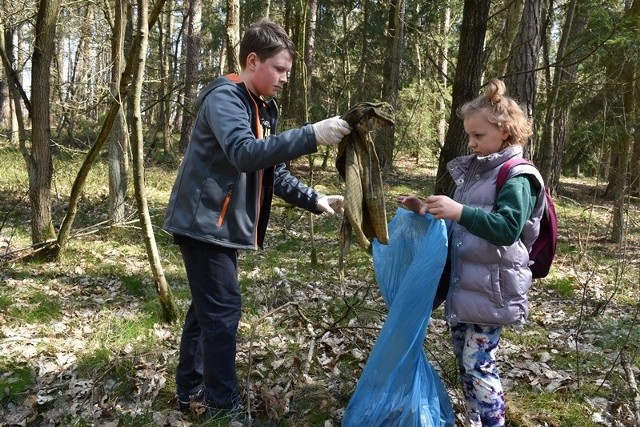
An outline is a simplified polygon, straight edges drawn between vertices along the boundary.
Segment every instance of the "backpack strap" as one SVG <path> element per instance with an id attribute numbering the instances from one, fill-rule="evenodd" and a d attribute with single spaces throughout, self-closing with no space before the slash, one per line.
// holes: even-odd
<path id="1" fill-rule="evenodd" d="M 499 192 L 504 185 L 511 169 L 515 166 L 523 164 L 533 165 L 533 163 L 525 158 L 517 157 L 513 157 L 502 164 L 500 168 L 496 182 L 496 186 Z"/>

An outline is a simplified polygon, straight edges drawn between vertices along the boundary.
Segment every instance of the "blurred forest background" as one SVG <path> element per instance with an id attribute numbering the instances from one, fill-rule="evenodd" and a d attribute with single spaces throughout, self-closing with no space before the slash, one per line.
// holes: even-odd
<path id="1" fill-rule="evenodd" d="M 467 152 L 462 122 L 454 115 L 457 107 L 481 93 L 484 82 L 493 77 L 504 79 L 510 95 L 519 101 L 536 124 L 527 154 L 538 166 L 554 196 L 562 193 L 563 183 L 575 178 L 597 183 L 597 199 L 606 204 L 607 216 L 601 221 L 603 242 L 624 246 L 635 223 L 630 213 L 640 194 L 639 92 L 640 42 L 640 0 L 338 0 L 272 1 L 133 0 L 4 0 L 0 6 L 0 130 L 3 148 L 20 154 L 0 176 L 19 170 L 26 176 L 27 190 L 9 180 L 5 194 L 25 192 L 3 211 L 0 233 L 3 243 L 10 240 L 12 212 L 25 208 L 22 223 L 28 245 L 15 252 L 29 260 L 52 265 L 65 262 L 71 236 L 81 235 L 92 218 L 77 219 L 80 205 L 95 195 L 88 183 L 92 167 L 109 183 L 98 197 L 105 210 L 93 223 L 127 226 L 135 222 L 144 240 L 144 256 L 152 273 L 155 298 L 159 298 L 163 321 L 175 322 L 180 316 L 156 243 L 158 222 L 148 171 L 157 164 L 166 169 L 162 177 L 173 178 L 189 136 L 194 116 L 193 102 L 199 89 L 220 74 L 238 70 L 238 45 L 244 27 L 264 16 L 282 25 L 294 40 L 299 54 L 280 100 L 282 108 L 281 129 L 343 113 L 360 101 L 387 101 L 395 110 L 396 125 L 375 141 L 386 179 L 398 179 L 399 163 L 408 159 L 418 169 L 432 170 L 425 193 L 446 191 L 450 184 L 444 165 L 451 159 Z M 335 148 L 325 148 L 305 166 L 313 182 L 313 167 L 326 170 L 335 157 Z M 58 186 L 61 176 L 70 177 L 68 187 Z M 59 159 L 72 157 L 77 161 L 61 164 Z M 636 416 L 640 423 L 640 396 Z"/>

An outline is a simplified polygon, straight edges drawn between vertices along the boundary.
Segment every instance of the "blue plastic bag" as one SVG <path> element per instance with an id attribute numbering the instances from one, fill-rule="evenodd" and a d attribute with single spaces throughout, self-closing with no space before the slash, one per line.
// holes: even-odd
<path id="1" fill-rule="evenodd" d="M 423 348 L 423 344 L 439 279 L 445 263 L 447 252 L 447 236 L 444 221 L 435 219 L 429 214 L 422 216 L 400 207 L 389 225 L 389 245 L 383 245 L 374 239 L 373 246 L 373 263 L 377 281 L 389 313 L 362 373 L 354 393 L 346 409 L 342 422 L 343 427 L 379 427 L 403 426 L 438 427 L 454 425 L 454 415 L 450 399 L 440 378 L 429 362 Z"/>

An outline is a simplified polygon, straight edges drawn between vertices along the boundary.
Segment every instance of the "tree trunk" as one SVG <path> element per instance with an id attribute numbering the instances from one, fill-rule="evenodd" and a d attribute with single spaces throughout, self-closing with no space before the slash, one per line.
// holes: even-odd
<path id="1" fill-rule="evenodd" d="M 180 147 L 183 152 L 189 141 L 195 115 L 193 109 L 197 91 L 197 86 L 200 74 L 199 71 L 201 60 L 200 48 L 201 44 L 201 23 L 202 5 L 201 0 L 190 0 L 186 18 L 187 20 L 187 32 L 185 36 L 183 45 L 185 53 L 185 73 L 184 92 L 182 119 L 182 123 L 180 143 Z"/>
<path id="2" fill-rule="evenodd" d="M 536 79 L 538 60 L 541 44 L 541 36 L 542 22 L 541 18 L 542 0 L 526 0 L 518 32 L 513 42 L 507 66 L 507 72 L 504 80 L 510 96 L 523 106 L 525 114 L 533 122 L 535 115 L 535 108 L 537 88 Z M 533 149 L 533 135 L 529 142 L 529 149 Z"/>
<path id="3" fill-rule="evenodd" d="M 449 44 L 447 41 L 449 38 L 450 25 L 451 9 L 449 6 L 449 1 L 447 0 L 446 3 L 442 25 L 442 33 L 441 38 L 445 41 L 440 48 L 440 64 L 439 69 L 440 75 L 438 79 L 441 86 L 440 95 L 437 100 L 438 118 L 438 142 L 440 147 L 443 147 L 446 135 L 446 111 L 447 101 L 445 95 L 447 92 L 448 81 L 449 49 Z"/>
<path id="4" fill-rule="evenodd" d="M 363 9 L 362 14 L 362 21 L 361 44 L 360 59 L 358 75 L 358 91 L 356 99 L 362 99 L 367 91 L 367 78 L 366 80 L 367 72 L 367 60 L 369 57 L 368 53 L 369 47 L 369 40 L 370 36 L 369 31 L 370 9 L 370 0 L 363 0 L 362 5 Z"/>
<path id="5" fill-rule="evenodd" d="M 490 0 L 464 0 L 463 17 L 460 35 L 460 42 L 457 55 L 458 61 L 456 68 L 452 97 L 452 109 L 444 145 L 440 156 L 434 192 L 438 194 L 448 194 L 453 187 L 453 182 L 447 170 L 446 165 L 452 159 L 467 153 L 467 139 L 464 129 L 462 120 L 458 118 L 456 112 L 459 107 L 477 96 L 480 88 L 480 80 L 482 72 L 482 65 L 483 49 L 486 32 Z"/>
<path id="6" fill-rule="evenodd" d="M 315 40 L 316 32 L 317 10 L 317 0 L 308 0 L 308 10 L 303 7 L 301 9 L 301 23 L 300 27 L 302 32 L 302 37 L 298 37 L 303 43 L 303 60 L 300 68 L 303 76 L 302 83 L 303 114 L 302 121 L 304 123 L 309 122 L 309 99 L 313 99 L 312 82 L 312 76 L 314 68 Z M 315 235 L 315 214 L 309 213 L 310 253 L 310 262 L 312 266 L 316 266 L 318 262 Z M 308 183 L 309 187 L 315 185 L 315 163 L 313 154 L 309 154 L 307 157 L 309 165 Z"/>
<path id="7" fill-rule="evenodd" d="M 520 28 L 523 14 L 524 4 L 524 0 L 509 0 L 506 5 L 500 5 L 501 10 L 496 16 L 492 17 L 491 21 L 496 23 L 496 28 L 487 31 L 492 33 L 492 38 L 486 42 L 486 47 L 485 58 L 492 58 L 488 65 L 484 76 L 497 77 L 504 76 L 507 72 L 507 67 L 514 42 Z M 504 14 L 504 19 L 501 18 Z"/>
<path id="8" fill-rule="evenodd" d="M 147 20 L 148 6 L 147 0 L 137 0 L 138 9 L 137 13 L 138 19 L 138 38 L 140 42 L 140 47 L 137 52 L 137 57 L 134 62 L 132 82 L 132 100 L 131 104 L 132 128 L 133 161 L 135 196 L 138 209 L 138 213 L 146 249 L 163 313 L 164 321 L 173 322 L 178 319 L 178 310 L 173 300 L 171 291 L 166 281 L 159 257 L 148 208 L 144 178 L 144 157 L 143 128 L 141 108 L 141 95 L 144 77 L 144 71 L 148 42 L 148 24 Z"/>
<path id="9" fill-rule="evenodd" d="M 127 20 L 127 2 L 120 0 L 115 0 L 115 17 L 112 32 L 111 49 L 112 63 L 110 91 L 113 100 L 120 104 L 109 139 L 108 165 L 109 169 L 109 216 L 113 224 L 123 224 L 126 220 L 125 203 L 128 184 L 129 158 L 129 134 L 126 124 L 125 107 L 126 103 L 120 93 L 120 77 L 124 67 L 124 51 L 125 31 Z"/>
<path id="10" fill-rule="evenodd" d="M 87 116 L 87 110 L 81 110 L 81 105 L 91 99 L 88 84 L 87 78 L 90 73 L 89 69 L 92 55 L 91 48 L 94 28 L 93 5 L 89 2 L 86 6 L 84 17 L 81 21 L 79 35 L 74 58 L 70 66 L 68 81 L 68 89 L 64 98 L 64 102 L 61 102 L 62 108 L 62 113 L 61 126 L 66 128 L 68 141 L 75 141 L 75 136 L 76 116 Z M 59 134 L 62 128 L 58 128 Z"/>
<path id="11" fill-rule="evenodd" d="M 265 0 L 261 2 L 260 1 L 261 7 L 260 17 L 269 18 L 270 14 L 270 10 L 271 2 L 270 0 Z"/>
<path id="12" fill-rule="evenodd" d="M 305 43 L 304 60 L 306 67 L 306 77 L 307 99 L 313 99 L 312 86 L 312 76 L 314 69 L 315 49 L 316 31 L 318 0 L 308 0 L 308 13 L 306 21 L 306 29 L 305 33 L 306 39 Z M 308 108 L 307 111 L 307 117 L 305 121 L 308 121 Z"/>
<path id="13" fill-rule="evenodd" d="M 28 110 L 30 110 L 30 104 L 19 82 L 18 75 L 13 66 L 14 62 L 14 57 L 13 32 L 4 29 L 2 23 L 0 23 L 0 55 L 2 58 L 3 68 L 7 77 L 7 82 L 9 97 L 9 102 L 11 109 L 11 144 L 18 145 L 24 158 L 28 160 L 29 156 L 26 146 L 25 119 L 22 111 L 21 102 L 23 100 Z"/>
<path id="14" fill-rule="evenodd" d="M 640 196 L 640 141 L 638 141 L 638 135 L 640 135 L 640 130 L 636 128 L 632 129 L 634 133 L 631 135 L 632 143 L 632 152 L 631 161 L 629 167 L 629 176 L 628 180 L 631 194 L 636 197 Z M 636 117 L 638 114 L 637 110 L 638 106 L 636 104 Z M 637 117 L 636 122 L 637 124 L 639 119 Z"/>
<path id="15" fill-rule="evenodd" d="M 392 0 L 389 4 L 388 24 L 387 47 L 390 54 L 389 60 L 385 62 L 383 93 L 383 98 L 391 105 L 394 110 L 397 108 L 400 88 L 400 79 L 402 72 L 402 58 L 404 46 L 404 20 L 406 4 L 405 0 Z M 395 147 L 395 126 L 392 126 L 386 131 L 382 141 L 377 141 L 376 145 L 380 163 L 382 168 L 387 169 L 392 167 L 393 155 Z"/>
<path id="16" fill-rule="evenodd" d="M 568 138 L 568 130 L 570 115 L 570 109 L 576 94 L 573 84 L 577 80 L 579 52 L 575 49 L 569 49 L 572 40 L 576 39 L 587 28 L 586 6 L 578 7 L 578 0 L 571 0 L 568 6 L 560 42 L 557 49 L 555 73 L 547 101 L 547 108 L 541 140 L 534 159 L 551 193 L 556 194 L 560 178 L 564 151 Z"/>
<path id="17" fill-rule="evenodd" d="M 10 91 L 5 76 L 4 66 L 0 70 L 0 127 L 5 128 L 9 128 L 11 121 L 11 115 L 12 113 Z"/>
<path id="18" fill-rule="evenodd" d="M 32 143 L 30 154 L 26 159 L 29 178 L 29 193 L 31 212 L 31 231 L 32 243 L 37 246 L 41 245 L 55 237 L 55 231 L 52 220 L 51 211 L 51 189 L 53 169 L 50 145 L 50 82 L 49 78 L 55 44 L 55 32 L 57 20 L 61 4 L 61 0 L 40 0 L 38 10 L 35 30 L 36 34 L 32 59 L 32 109 L 31 113 L 32 121 Z M 43 259 L 49 259 L 52 255 L 50 251 L 44 250 L 38 254 Z"/>
<path id="19" fill-rule="evenodd" d="M 226 56 L 227 60 L 228 72 L 240 72 L 239 53 L 240 37 L 239 8 L 240 10 L 239 0 L 227 0 L 226 34 L 225 34 L 227 45 Z"/>
<path id="20" fill-rule="evenodd" d="M 611 240 L 616 243 L 622 243 L 626 230 L 625 223 L 626 199 L 628 195 L 628 186 L 627 177 L 630 149 L 633 143 L 634 129 L 637 117 L 637 96 L 636 77 L 638 69 L 637 63 L 632 58 L 626 58 L 622 65 L 620 76 L 623 93 L 622 99 L 625 131 L 622 138 L 618 139 L 615 147 L 617 160 L 612 174 L 613 178 L 613 189 L 614 201 Z M 640 33 L 640 0 L 635 0 L 625 14 L 629 17 L 625 24 L 630 33 L 637 37 Z"/>
<path id="21" fill-rule="evenodd" d="M 160 92 L 162 96 L 161 107 L 161 114 L 163 142 L 163 147 L 165 155 L 171 153 L 172 137 L 173 128 L 171 123 L 172 101 L 172 97 L 174 78 L 174 73 L 171 72 L 171 60 L 174 20 L 172 11 L 176 0 L 169 0 L 165 17 L 165 22 L 161 25 L 162 31 L 162 36 L 159 44 L 161 63 L 161 79 Z"/>

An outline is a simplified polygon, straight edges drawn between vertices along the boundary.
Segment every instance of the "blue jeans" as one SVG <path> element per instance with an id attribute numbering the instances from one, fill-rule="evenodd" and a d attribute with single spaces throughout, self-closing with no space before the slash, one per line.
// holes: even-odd
<path id="1" fill-rule="evenodd" d="M 176 384 L 178 393 L 192 393 L 202 387 L 204 388 L 204 400 L 206 404 L 217 409 L 229 409 L 235 406 L 239 401 L 235 361 L 237 331 L 241 313 L 241 296 L 237 278 L 237 250 L 206 244 L 188 244 L 181 240 L 180 247 L 190 287 L 192 300 L 186 315 L 181 338 L 179 360 L 176 370 Z"/>
<path id="2" fill-rule="evenodd" d="M 451 325 L 451 330 L 453 350 L 457 360 L 460 371 L 460 376 L 469 418 L 476 425 L 481 422 L 482 427 L 501 427 L 505 425 L 505 400 L 498 370 L 496 364 L 496 354 L 499 344 L 502 327 L 464 323 Z"/>

